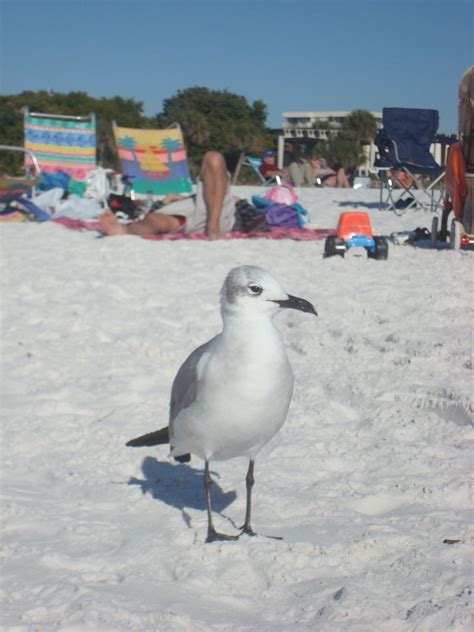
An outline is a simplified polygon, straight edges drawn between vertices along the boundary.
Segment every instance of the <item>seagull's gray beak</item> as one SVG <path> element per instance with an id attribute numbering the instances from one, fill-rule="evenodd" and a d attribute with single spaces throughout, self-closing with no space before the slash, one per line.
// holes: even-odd
<path id="1" fill-rule="evenodd" d="M 282 308 L 288 308 L 310 313 L 316 316 L 318 315 L 314 307 L 310 302 L 306 300 L 289 294 L 287 300 L 280 300 L 272 301 L 278 304 Z"/>

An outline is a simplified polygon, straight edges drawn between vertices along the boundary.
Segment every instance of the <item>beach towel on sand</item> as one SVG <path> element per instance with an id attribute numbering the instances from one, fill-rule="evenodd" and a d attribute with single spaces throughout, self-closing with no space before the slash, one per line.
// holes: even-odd
<path id="1" fill-rule="evenodd" d="M 273 228 L 268 231 L 246 233 L 235 231 L 227 234 L 222 238 L 226 240 L 235 239 L 289 239 L 297 241 L 312 241 L 323 240 L 329 235 L 335 234 L 335 229 L 317 229 L 285 228 Z M 158 235 L 142 236 L 143 239 L 159 241 L 170 240 L 208 240 L 207 235 L 199 233 L 185 233 L 180 231 L 173 233 L 169 233 Z M 88 222 L 80 220 L 74 220 L 65 217 L 52 220 L 72 230 L 95 230 L 100 232 L 100 226 L 98 222 Z"/>

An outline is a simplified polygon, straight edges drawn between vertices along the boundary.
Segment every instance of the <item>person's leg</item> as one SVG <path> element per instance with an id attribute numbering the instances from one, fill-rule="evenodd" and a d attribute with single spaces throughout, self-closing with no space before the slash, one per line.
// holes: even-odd
<path id="1" fill-rule="evenodd" d="M 313 170 L 310 164 L 309 163 L 305 163 L 302 165 L 303 169 L 303 177 L 309 187 L 314 185 L 314 181 Z"/>
<path id="2" fill-rule="evenodd" d="M 341 188 L 350 188 L 350 184 L 346 174 L 344 168 L 340 168 L 337 172 L 336 177 L 337 183 L 336 187 L 337 186 Z"/>
<path id="3" fill-rule="evenodd" d="M 229 178 L 224 157 L 220 153 L 213 151 L 209 151 L 204 156 L 201 167 L 200 176 L 203 186 L 203 192 L 207 213 L 206 233 L 210 239 L 219 239 L 222 235 L 219 226 L 222 208 L 229 184 Z"/>
<path id="4" fill-rule="evenodd" d="M 292 184 L 297 187 L 301 186 L 303 178 L 299 163 L 293 162 L 288 166 L 288 171 Z"/>
<path id="5" fill-rule="evenodd" d="M 122 235 L 138 235 L 142 236 L 173 232 L 178 231 L 181 227 L 181 222 L 177 217 L 157 212 L 153 212 L 147 215 L 143 220 L 127 224 L 120 224 L 115 215 L 108 209 L 100 216 L 99 221 L 102 231 L 109 236 Z"/>

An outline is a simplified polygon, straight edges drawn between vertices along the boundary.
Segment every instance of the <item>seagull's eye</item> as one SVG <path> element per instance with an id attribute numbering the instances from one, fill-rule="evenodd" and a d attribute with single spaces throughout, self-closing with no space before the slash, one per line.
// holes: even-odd
<path id="1" fill-rule="evenodd" d="M 248 286 L 249 293 L 252 295 L 258 295 L 262 293 L 262 288 L 259 286 L 255 284 L 252 284 Z"/>

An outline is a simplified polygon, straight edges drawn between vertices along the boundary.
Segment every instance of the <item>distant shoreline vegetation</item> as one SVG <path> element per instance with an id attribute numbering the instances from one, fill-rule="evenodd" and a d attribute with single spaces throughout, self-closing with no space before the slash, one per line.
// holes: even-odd
<path id="1" fill-rule="evenodd" d="M 85 116 L 95 112 L 97 124 L 97 160 L 102 166 L 120 170 L 120 166 L 112 128 L 112 120 L 122 127 L 162 129 L 179 122 L 183 132 L 188 155 L 190 169 L 193 176 L 197 175 L 202 156 L 209 150 L 221 151 L 226 157 L 229 169 L 233 172 L 241 152 L 258 155 L 266 149 L 276 149 L 276 139 L 266 124 L 268 113 L 267 105 L 259 99 L 250 104 L 246 98 L 225 90 L 211 90 L 205 87 L 191 87 L 177 92 L 174 96 L 164 100 L 162 111 L 152 116 L 145 116 L 143 102 L 118 96 L 110 98 L 94 98 L 84 92 L 56 93 L 45 91 L 34 92 L 27 91 L 14 95 L 0 96 L 0 137 L 5 145 L 24 146 L 24 135 L 22 107 L 27 106 L 32 111 L 54 114 Z M 324 154 L 330 161 L 332 152 L 336 154 L 338 162 L 346 163 L 347 167 L 355 166 L 360 152 L 360 140 L 372 133 L 365 128 L 361 132 L 360 125 L 367 125 L 371 131 L 372 122 L 364 111 L 357 111 L 351 128 L 351 117 L 348 117 L 348 129 L 342 131 L 344 142 L 339 139 L 332 148 L 330 142 L 324 146 Z M 0 152 L 0 172 L 18 176 L 22 170 L 22 157 L 11 152 Z"/>

